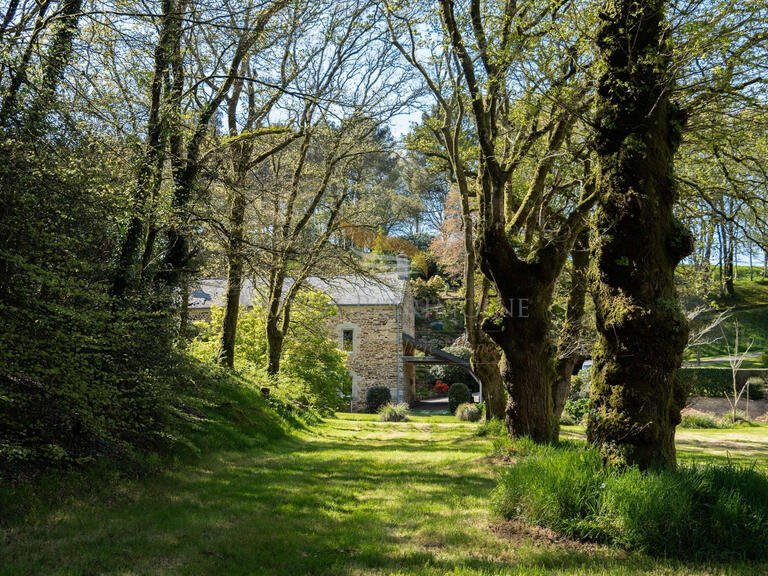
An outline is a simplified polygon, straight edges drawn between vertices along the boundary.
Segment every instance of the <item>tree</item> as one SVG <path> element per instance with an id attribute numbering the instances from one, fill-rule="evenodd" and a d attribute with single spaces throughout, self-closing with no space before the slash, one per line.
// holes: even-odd
<path id="1" fill-rule="evenodd" d="M 455 13 L 455 1 L 441 0 L 440 7 L 446 38 L 455 55 L 462 80 L 467 87 L 478 145 L 477 174 L 478 230 L 475 242 L 480 268 L 494 287 L 503 311 L 484 320 L 483 329 L 502 350 L 502 375 L 508 392 L 507 425 L 511 435 L 527 435 L 540 442 L 556 440 L 559 426 L 554 414 L 554 347 L 550 340 L 550 311 L 554 287 L 596 198 L 590 186 L 576 186 L 576 195 L 567 200 L 568 184 L 560 188 L 559 200 L 571 204 L 566 216 L 550 204 L 555 196 L 547 193 L 547 185 L 563 147 L 568 143 L 588 93 L 578 72 L 586 62 L 580 62 L 579 37 L 566 38 L 561 63 L 548 70 L 546 60 L 541 64 L 548 88 L 543 95 L 535 81 L 528 91 L 510 87 L 510 74 L 518 58 L 530 56 L 538 38 L 546 37 L 561 17 L 557 9 L 545 3 L 530 10 L 508 0 L 496 11 L 492 5 L 485 6 L 478 0 L 472 0 L 467 14 L 473 43 L 470 49 L 466 34 Z M 542 146 L 524 194 L 516 195 L 513 176 L 536 146 Z M 541 123 L 546 109 L 550 115 Z M 488 30 L 489 22 L 499 23 Z M 545 105 L 554 100 L 558 105 Z M 493 45 L 490 38 L 499 38 Z"/>
<path id="2" fill-rule="evenodd" d="M 623 0 L 608 5 L 602 13 L 597 39 L 602 68 L 596 101 L 596 143 L 600 172 L 600 202 L 596 216 L 597 237 L 592 249 L 598 341 L 595 347 L 588 440 L 602 449 L 606 456 L 645 468 L 675 466 L 674 432 L 686 397 L 676 375 L 688 337 L 688 327 L 676 301 L 674 274 L 676 265 L 692 251 L 692 238 L 686 227 L 672 215 L 677 196 L 673 170 L 673 157 L 680 140 L 685 115 L 669 98 L 671 45 L 665 26 L 665 0 Z M 630 41 L 634 49 L 630 53 L 624 48 Z"/>

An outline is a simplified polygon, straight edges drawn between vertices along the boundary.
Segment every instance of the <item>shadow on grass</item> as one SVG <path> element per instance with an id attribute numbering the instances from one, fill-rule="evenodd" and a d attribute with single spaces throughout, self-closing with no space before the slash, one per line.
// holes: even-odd
<path id="1" fill-rule="evenodd" d="M 318 428 L 318 436 L 278 441 L 269 451 L 220 453 L 196 464 L 149 479 L 116 485 L 108 495 L 81 499 L 44 512 L 37 520 L 0 531 L 0 574 L 329 574 L 391 573 L 416 574 L 527 574 L 557 572 L 632 574 L 650 569 L 688 574 L 687 568 L 606 548 L 585 552 L 523 539 L 511 541 L 491 533 L 487 523 L 488 497 L 495 484 L 493 471 L 487 464 L 488 440 L 475 438 L 471 428 L 428 430 L 406 426 L 373 429 L 368 422 L 331 421 Z"/>

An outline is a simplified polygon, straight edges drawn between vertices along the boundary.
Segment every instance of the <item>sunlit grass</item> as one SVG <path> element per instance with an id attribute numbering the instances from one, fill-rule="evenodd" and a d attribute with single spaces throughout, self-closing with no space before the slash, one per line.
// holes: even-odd
<path id="1" fill-rule="evenodd" d="M 209 454 L 193 465 L 185 465 L 151 478 L 130 482 L 122 480 L 98 496 L 84 496 L 65 505 L 39 511 L 29 521 L 8 526 L 0 534 L 0 574 L 325 574 L 332 575 L 355 574 L 526 574 L 761 574 L 763 567 L 686 565 L 602 547 L 585 547 L 503 528 L 489 512 L 489 496 L 500 468 L 511 464 L 489 458 L 493 438 L 476 436 L 477 424 L 459 422 L 452 416 L 416 416 L 404 423 L 379 422 L 376 415 L 342 414 L 313 428 L 273 442 L 268 449 L 239 449 Z M 708 446 L 705 441 L 736 443 L 728 453 L 749 459 L 768 459 L 768 427 L 727 430 L 679 432 L 681 460 L 697 457 L 720 458 L 719 446 Z M 583 439 L 583 429 L 565 426 L 562 435 Z"/>

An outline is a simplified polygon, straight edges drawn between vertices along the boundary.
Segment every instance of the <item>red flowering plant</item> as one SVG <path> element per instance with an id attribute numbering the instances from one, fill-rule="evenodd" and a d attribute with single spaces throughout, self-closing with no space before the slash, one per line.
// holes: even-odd
<path id="1" fill-rule="evenodd" d="M 447 392 L 449 388 L 448 384 L 441 381 L 442 380 L 437 380 L 434 386 L 434 390 L 439 393 L 443 393 Z"/>

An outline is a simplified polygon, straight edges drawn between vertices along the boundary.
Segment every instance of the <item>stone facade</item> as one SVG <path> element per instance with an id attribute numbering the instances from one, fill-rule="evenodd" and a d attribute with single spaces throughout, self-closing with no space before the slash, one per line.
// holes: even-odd
<path id="1" fill-rule="evenodd" d="M 366 410 L 366 393 L 369 388 L 375 386 L 385 386 L 389 388 L 394 402 L 410 402 L 413 398 L 415 382 L 412 366 L 402 362 L 405 351 L 401 336 L 402 332 L 414 336 L 415 322 L 413 299 L 406 285 L 401 303 L 396 305 L 338 305 L 338 314 L 329 319 L 329 327 L 342 349 L 344 330 L 353 330 L 353 346 L 347 361 L 347 365 L 353 378 L 351 410 L 357 412 Z"/>

